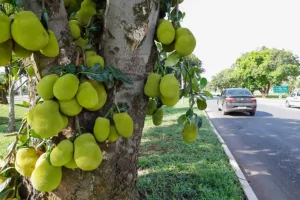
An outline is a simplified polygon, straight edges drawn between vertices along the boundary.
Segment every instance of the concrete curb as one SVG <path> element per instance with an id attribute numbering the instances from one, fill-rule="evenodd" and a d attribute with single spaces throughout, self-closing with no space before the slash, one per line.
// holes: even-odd
<path id="1" fill-rule="evenodd" d="M 212 123 L 206 111 L 204 111 L 204 113 L 208 120 L 210 125 L 212 128 L 218 139 L 222 145 L 223 148 L 225 152 L 229 159 L 231 165 L 235 172 L 235 173 L 237 176 L 245 194 L 248 200 L 258 200 L 253 190 L 249 184 L 246 178 L 238 165 L 238 164 L 233 155 L 230 151 L 227 145 L 218 132 L 215 127 Z"/>

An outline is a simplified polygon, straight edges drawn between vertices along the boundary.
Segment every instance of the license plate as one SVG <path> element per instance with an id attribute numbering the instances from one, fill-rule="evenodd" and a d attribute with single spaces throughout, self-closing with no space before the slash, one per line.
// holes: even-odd
<path id="1" fill-rule="evenodd" d="M 238 107 L 238 109 L 247 109 L 247 107 Z"/>

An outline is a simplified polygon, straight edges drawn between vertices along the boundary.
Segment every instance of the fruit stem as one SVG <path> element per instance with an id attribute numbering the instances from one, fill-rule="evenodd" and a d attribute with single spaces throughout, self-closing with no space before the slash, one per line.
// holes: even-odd
<path id="1" fill-rule="evenodd" d="M 179 9 L 179 0 L 176 0 L 176 21 L 178 21 Z"/>
<path id="2" fill-rule="evenodd" d="M 105 115 L 104 118 L 108 118 L 107 117 L 111 112 L 114 106 L 111 106 L 110 108 Z"/>
<path id="3" fill-rule="evenodd" d="M 117 109 L 118 113 L 120 113 L 120 110 L 116 102 L 115 105 Z"/>
<path id="4" fill-rule="evenodd" d="M 80 125 L 78 116 L 79 115 L 75 116 L 75 122 L 76 128 L 77 130 L 79 135 L 83 134 L 82 133 L 80 127 Z"/>
<path id="5" fill-rule="evenodd" d="M 37 145 L 36 148 L 37 149 L 43 145 L 45 144 L 46 140 L 47 139 L 43 139 L 42 142 Z"/>

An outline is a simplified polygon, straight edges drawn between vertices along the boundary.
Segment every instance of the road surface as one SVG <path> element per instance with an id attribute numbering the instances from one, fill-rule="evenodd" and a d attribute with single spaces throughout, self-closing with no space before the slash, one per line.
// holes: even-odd
<path id="1" fill-rule="evenodd" d="M 259 200 L 300 200 L 300 108 L 288 108 L 284 107 L 284 101 L 280 100 L 266 100 L 258 99 L 258 106 L 256 114 L 253 118 L 246 113 L 236 114 L 231 114 L 223 116 L 221 111 L 217 110 L 217 99 L 207 100 L 208 104 L 207 113 L 211 120 L 220 134 L 227 144 L 237 161 Z"/>

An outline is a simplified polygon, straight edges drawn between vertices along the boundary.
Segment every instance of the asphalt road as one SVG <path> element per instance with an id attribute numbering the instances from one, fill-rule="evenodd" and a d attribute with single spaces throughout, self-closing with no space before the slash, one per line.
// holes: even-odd
<path id="1" fill-rule="evenodd" d="M 300 200 L 300 108 L 288 108 L 284 107 L 284 101 L 280 100 L 262 100 L 258 99 L 258 106 L 256 114 L 253 118 L 246 113 L 223 115 L 217 108 L 217 99 L 212 100 L 207 100 L 208 104 L 207 113 L 218 131 L 227 144 L 237 161 L 239 165 L 254 191 L 259 200 Z"/>

